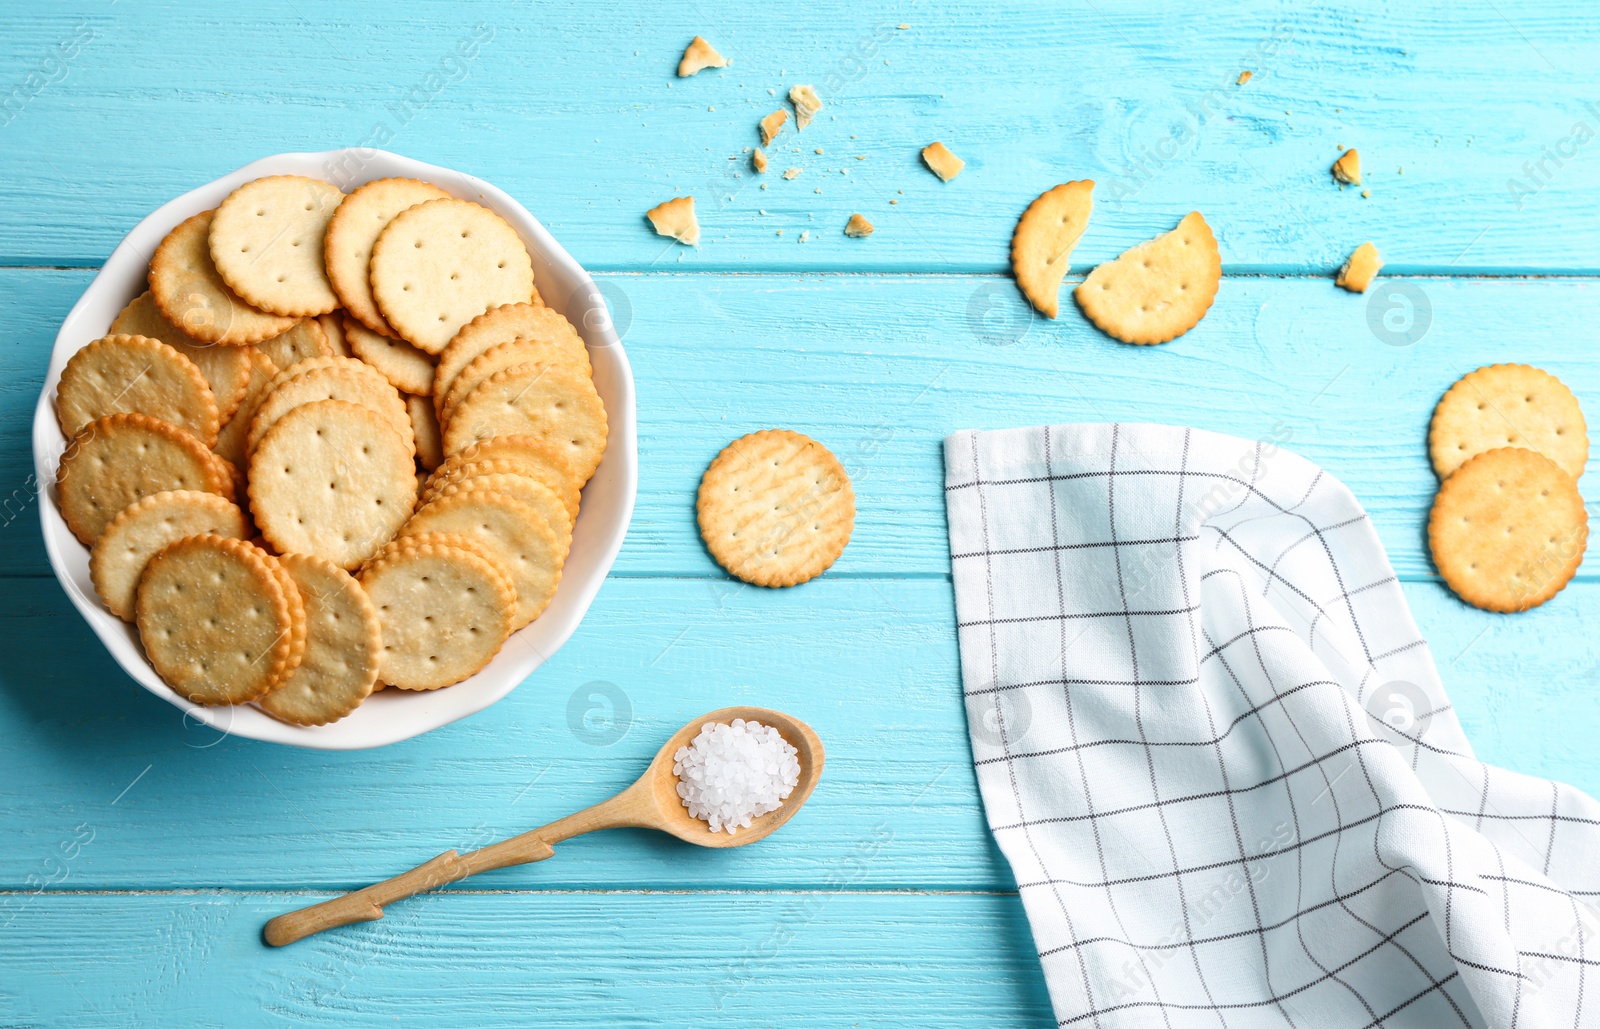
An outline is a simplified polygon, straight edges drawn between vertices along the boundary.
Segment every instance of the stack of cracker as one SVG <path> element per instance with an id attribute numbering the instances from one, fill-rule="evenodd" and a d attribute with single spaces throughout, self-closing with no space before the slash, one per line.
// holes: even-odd
<path id="1" fill-rule="evenodd" d="M 150 262 L 149 291 L 128 304 L 107 331 L 68 360 L 57 391 L 57 416 L 69 443 L 57 472 L 60 509 L 71 531 L 90 549 L 91 580 L 109 611 L 136 624 L 150 664 L 177 693 L 198 704 L 255 704 L 291 725 L 322 725 L 348 715 L 380 684 L 427 691 L 457 683 L 484 667 L 513 632 L 541 615 L 559 586 L 584 485 L 605 454 L 607 422 L 582 339 L 562 315 L 544 306 L 534 285 L 531 259 L 516 231 L 495 213 L 416 179 L 382 179 L 345 194 L 327 182 L 294 175 L 251 181 L 170 232 Z"/>
<path id="2" fill-rule="evenodd" d="M 1587 544 L 1587 512 L 1577 484 L 1589 456 L 1586 423 L 1577 399 L 1559 379 L 1529 365 L 1501 364 L 1481 368 L 1460 379 L 1443 397 L 1434 411 L 1429 436 L 1430 457 L 1441 482 L 1429 519 L 1428 536 L 1434 563 L 1451 589 L 1467 603 L 1493 612 L 1516 612 L 1540 606 L 1566 586 L 1582 562 Z"/>

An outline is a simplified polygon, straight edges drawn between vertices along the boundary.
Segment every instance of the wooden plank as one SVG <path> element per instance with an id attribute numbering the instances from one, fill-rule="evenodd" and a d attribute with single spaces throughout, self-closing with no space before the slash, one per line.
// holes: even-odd
<path id="1" fill-rule="evenodd" d="M 380 922 L 350 926 L 281 950 L 260 943 L 260 927 L 272 914 L 322 898 L 301 893 L 198 893 L 36 897 L 0 935 L 0 1022 L 21 1026 L 121 1027 L 147 1024 L 236 1027 L 418 1024 L 420 1011 L 441 1012 L 450 1026 L 702 1025 L 707 1026 L 1036 1026 L 1050 1023 L 1049 1002 L 1021 904 L 1015 896 L 850 893 L 570 894 L 551 893 L 431 896 L 397 906 Z"/>
<path id="2" fill-rule="evenodd" d="M 1590 405 L 1600 394 L 1600 360 L 1590 340 L 1600 313 L 1600 288 L 1582 279 L 1383 279 L 1370 297 L 1351 296 L 1323 280 L 1245 276 L 1227 279 L 1210 314 L 1192 333 L 1162 347 L 1129 347 L 1104 338 L 1069 305 L 1057 322 L 1031 317 L 1009 279 L 994 276 L 609 275 L 602 280 L 625 336 L 638 388 L 641 466 L 638 502 L 618 574 L 721 576 L 698 537 L 692 501 L 700 476 L 722 445 L 746 432 L 779 425 L 807 432 L 834 449 L 854 477 L 859 511 L 855 535 L 833 574 L 947 574 L 941 439 L 958 428 L 1120 419 L 1189 424 L 1250 438 L 1268 438 L 1326 468 L 1349 486 L 1369 511 L 1400 576 L 1432 579 L 1422 528 L 1437 485 L 1426 457 L 1427 423 L 1439 395 L 1466 370 L 1497 361 L 1535 362 L 1562 378 Z M 27 512 L 0 527 L 0 574 L 46 574 L 32 503 L 27 427 L 54 329 L 88 281 L 84 271 L 0 269 L 0 303 L 17 314 L 0 354 L 0 510 Z M 1386 327 L 1410 309 L 1426 332 L 1408 347 Z"/>
<path id="3" fill-rule="evenodd" d="M 1002 270 L 1015 217 L 1038 192 L 1069 177 L 1100 181 L 1097 216 L 1074 258 L 1085 268 L 1201 209 L 1218 229 L 1226 262 L 1236 270 L 1329 272 L 1362 240 L 1375 239 L 1396 271 L 1600 271 L 1600 241 L 1588 227 L 1600 182 L 1599 109 L 1571 88 L 1591 65 L 1600 27 L 1579 0 L 1556 0 L 1507 15 L 1495 0 L 1414 4 L 1353 13 L 1337 6 L 1288 10 L 1263 0 L 1172 16 L 1164 5 L 1016 4 L 948 3 L 936 12 L 806 0 L 786 8 L 778 36 L 770 10 L 721 0 L 693 11 L 637 4 L 601 27 L 581 4 L 512 0 L 466 6 L 447 0 L 406 5 L 356 0 L 334 12 L 280 0 L 236 16 L 195 0 L 114 11 L 92 0 L 10 7 L 0 19 L 6 70 L 0 194 L 0 264 L 97 264 L 135 221 L 170 197 L 271 152 L 374 144 L 485 177 L 523 199 L 580 260 L 599 270 L 679 265 L 701 269 Z M 816 84 L 829 106 L 805 134 L 779 137 L 776 166 L 805 168 L 794 182 L 769 173 L 765 192 L 745 165 L 757 123 L 796 81 Z M 696 194 L 707 233 L 698 249 L 663 246 L 641 214 L 676 191 Z M 677 81 L 672 73 L 683 44 L 700 31 L 735 59 L 731 68 Z M 1372 198 L 1336 188 L 1327 171 L 1341 144 L 1362 150 Z M 969 162 L 960 179 L 944 185 L 919 164 L 918 150 L 940 138 Z M 880 228 L 870 240 L 847 240 L 840 231 L 851 212 L 864 211 Z"/>
<path id="4" fill-rule="evenodd" d="M 794 590 L 772 591 L 711 581 L 612 579 L 567 647 L 509 697 L 482 714 L 410 741 L 374 751 L 333 755 L 226 738 L 191 722 L 120 674 L 48 579 L 9 580 L 0 599 L 0 782 L 0 888 L 123 889 L 180 888 L 348 888 L 388 876 L 450 849 L 484 845 L 602 799 L 638 775 L 663 738 L 690 718 L 732 702 L 789 710 L 816 727 L 827 747 L 826 775 L 807 807 L 785 830 L 751 848 L 709 852 L 641 831 L 604 833 L 563 844 L 549 861 L 472 881 L 473 888 L 670 888 L 827 886 L 845 875 L 851 888 L 1010 889 L 1012 878 L 987 833 L 970 761 L 948 582 L 938 580 L 825 578 Z M 1590 701 L 1600 679 L 1600 641 L 1583 623 L 1600 599 L 1600 584 L 1580 583 L 1550 605 L 1513 619 L 1467 609 L 1435 584 L 1409 583 L 1406 592 L 1480 758 L 1528 773 L 1555 777 L 1600 795 L 1600 709 Z M 94 836 L 71 860 L 61 861 L 61 845 L 80 831 Z"/>

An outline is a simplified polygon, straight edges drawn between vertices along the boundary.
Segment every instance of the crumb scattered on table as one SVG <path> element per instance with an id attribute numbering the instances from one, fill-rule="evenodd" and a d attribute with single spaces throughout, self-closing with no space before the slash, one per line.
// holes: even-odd
<path id="1" fill-rule="evenodd" d="M 928 167 L 945 182 L 950 181 L 960 173 L 966 162 L 955 156 L 942 142 L 936 141 L 923 149 L 921 154 Z"/>
<path id="2" fill-rule="evenodd" d="M 1352 292 L 1364 293 L 1368 288 L 1383 264 L 1377 248 L 1370 241 L 1364 243 L 1355 250 L 1336 276 L 1336 285 Z"/>
<path id="3" fill-rule="evenodd" d="M 685 50 L 678 66 L 677 73 L 679 77 L 691 76 L 708 67 L 727 67 L 731 62 L 715 50 L 703 37 L 696 35 Z"/>
<path id="4" fill-rule="evenodd" d="M 1341 183 L 1358 185 L 1362 184 L 1359 155 L 1355 147 L 1345 151 L 1332 166 L 1332 173 L 1335 179 Z"/>
<path id="5" fill-rule="evenodd" d="M 765 173 L 768 166 L 768 161 L 767 156 L 759 147 L 752 149 L 752 166 L 757 173 Z"/>
<path id="6" fill-rule="evenodd" d="M 1245 70 L 1240 73 L 1236 81 L 1236 84 L 1241 86 L 1247 84 L 1253 76 L 1253 72 L 1249 70 Z"/>
<path id="7" fill-rule="evenodd" d="M 823 105 L 811 85 L 796 85 L 789 92 L 789 97 L 795 108 L 796 116 L 796 130 L 800 131 L 807 127 Z"/>
<path id="8" fill-rule="evenodd" d="M 868 237 L 874 232 L 874 227 L 861 213 L 853 213 L 849 219 L 844 229 L 845 235 L 856 238 Z"/>
<path id="9" fill-rule="evenodd" d="M 772 139 L 778 135 L 788 118 L 787 111 L 780 109 L 761 119 L 759 126 L 761 137 L 761 142 L 763 146 L 769 145 Z"/>
<path id="10" fill-rule="evenodd" d="M 658 234 L 671 237 L 687 245 L 697 245 L 700 235 L 700 230 L 695 213 L 693 195 L 674 198 L 661 204 L 647 212 L 647 216 Z"/>
<path id="11" fill-rule="evenodd" d="M 796 167 L 790 167 L 784 171 L 783 178 L 787 180 L 792 180 L 798 177 L 801 173 L 803 169 Z"/>

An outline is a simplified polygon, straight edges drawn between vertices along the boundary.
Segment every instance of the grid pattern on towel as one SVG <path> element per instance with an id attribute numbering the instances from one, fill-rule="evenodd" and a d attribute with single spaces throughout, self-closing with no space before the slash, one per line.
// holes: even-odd
<path id="1" fill-rule="evenodd" d="M 946 440 L 947 503 L 962 669 L 974 758 L 988 821 L 1016 876 L 1060 1024 L 1105 1027 L 1532 1027 L 1600 1025 L 1600 805 L 1574 788 L 1483 765 L 1474 759 L 1378 538 L 1358 502 L 1337 479 L 1272 443 L 1155 425 L 1097 424 L 954 434 Z"/>

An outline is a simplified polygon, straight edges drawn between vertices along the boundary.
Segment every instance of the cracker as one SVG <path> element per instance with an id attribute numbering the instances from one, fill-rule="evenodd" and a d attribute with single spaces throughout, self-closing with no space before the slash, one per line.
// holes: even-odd
<path id="1" fill-rule="evenodd" d="M 163 316 L 188 335 L 204 341 L 226 345 L 246 345 L 286 332 L 295 320 L 255 309 L 227 286 L 212 263 L 208 238 L 214 212 L 208 211 L 189 218 L 173 229 L 158 247 L 151 261 L 149 273 L 150 293 Z"/>
<path id="2" fill-rule="evenodd" d="M 1359 155 L 1356 149 L 1352 148 L 1347 150 L 1336 160 L 1331 169 L 1332 176 L 1341 184 L 1348 184 L 1361 185 L 1362 181 Z"/>
<path id="3" fill-rule="evenodd" d="M 587 483 L 604 455 L 608 429 L 605 408 L 590 379 L 561 366 L 519 365 L 494 373 L 457 404 L 444 428 L 444 452 L 449 455 L 488 438 L 505 435 L 527 435 L 547 444 L 571 464 L 579 483 Z"/>
<path id="4" fill-rule="evenodd" d="M 299 594 L 305 609 L 306 641 L 302 659 L 281 685 L 257 701 L 265 712 L 290 724 L 310 726 L 328 724 L 349 714 L 369 696 L 377 680 L 382 650 L 382 639 L 377 610 L 357 581 L 350 574 L 327 559 L 301 554 L 287 554 L 278 560 Z"/>
<path id="5" fill-rule="evenodd" d="M 787 111 L 780 109 L 762 118 L 758 124 L 762 146 L 768 146 L 771 142 L 780 132 L 788 117 Z"/>
<path id="6" fill-rule="evenodd" d="M 1352 292 L 1364 293 L 1383 266 L 1383 262 L 1376 247 L 1369 241 L 1360 245 L 1340 269 L 1336 275 L 1336 285 Z"/>
<path id="7" fill-rule="evenodd" d="M 96 592 L 113 615 L 132 622 L 139 578 L 151 558 L 166 545 L 187 536 L 204 535 L 243 539 L 248 533 L 243 512 L 228 498 L 205 492 L 181 490 L 152 494 L 132 503 L 112 519 L 96 541 L 90 555 L 89 572 Z"/>
<path id="8" fill-rule="evenodd" d="M 592 375 L 592 368 L 585 343 L 573 325 L 558 312 L 536 302 L 505 305 L 490 310 L 463 327 L 439 356 L 433 391 L 435 406 L 438 411 L 454 380 L 470 362 L 497 344 L 521 340 L 549 343 L 567 355 L 567 363 Z"/>
<path id="9" fill-rule="evenodd" d="M 349 358 L 353 355 L 345 338 L 343 329 L 344 315 L 340 310 L 328 314 L 320 315 L 316 319 L 324 334 L 332 356 L 339 356 Z"/>
<path id="10" fill-rule="evenodd" d="M 680 196 L 664 202 L 649 210 L 646 215 L 658 235 L 667 236 L 687 245 L 697 245 L 700 237 L 700 229 L 695 213 L 693 196 Z"/>
<path id="11" fill-rule="evenodd" d="M 280 372 L 269 358 L 251 348 L 237 348 L 248 357 L 250 377 L 246 395 L 231 419 L 221 429 L 213 452 L 235 466 L 243 465 L 247 456 L 246 446 L 250 423 L 257 409 L 268 393 L 268 386 Z"/>
<path id="12" fill-rule="evenodd" d="M 752 166 L 754 171 L 758 174 L 762 174 L 766 172 L 768 167 L 768 155 L 759 147 L 755 147 L 752 152 Z"/>
<path id="13" fill-rule="evenodd" d="M 1056 186 L 1037 197 L 1019 219 L 1011 245 L 1012 268 L 1020 289 L 1035 308 L 1053 319 L 1059 314 L 1059 287 L 1070 266 L 1070 256 L 1087 226 L 1093 207 L 1094 180 L 1076 180 Z"/>
<path id="14" fill-rule="evenodd" d="M 437 357 L 402 340 L 377 333 L 350 319 L 345 326 L 346 339 L 354 355 L 377 370 L 397 389 L 410 394 L 423 395 L 431 394 L 437 361 Z"/>
<path id="15" fill-rule="evenodd" d="M 572 539 L 573 521 L 560 497 L 552 489 L 531 476 L 517 472 L 482 472 L 440 487 L 428 500 L 440 499 L 462 493 L 481 491 L 508 497 L 526 506 L 536 512 L 554 537 L 557 545 L 557 564 L 564 564 L 569 553 Z"/>
<path id="16" fill-rule="evenodd" d="M 489 663 L 511 633 L 516 593 L 504 570 L 467 546 L 441 541 L 389 547 L 361 572 L 361 584 L 377 610 L 383 639 L 379 676 L 386 683 L 408 690 L 435 690 L 466 679 Z"/>
<path id="17" fill-rule="evenodd" d="M 1583 474 L 1588 455 L 1586 422 L 1577 399 L 1563 382 L 1541 369 L 1521 364 L 1498 364 L 1477 369 L 1455 383 L 1436 406 L 1429 431 L 1429 450 L 1436 475 L 1445 480 L 1464 463 L 1482 452 L 1503 447 L 1520 447 L 1540 452 L 1576 479 Z"/>
<path id="18" fill-rule="evenodd" d="M 139 335 L 160 340 L 193 362 L 205 378 L 213 393 L 220 421 L 225 423 L 235 412 L 247 393 L 250 379 L 249 351 L 245 348 L 215 345 L 186 335 L 163 316 L 147 290 L 123 309 L 109 327 L 108 335 Z"/>
<path id="19" fill-rule="evenodd" d="M 1214 300 L 1221 278 L 1220 257 L 1214 236 L 1199 212 L 1190 212 L 1173 231 L 1133 247 L 1114 260 L 1096 267 L 1075 291 L 1074 296 L 1088 318 L 1110 336 L 1128 343 L 1151 344 L 1166 342 L 1192 329 L 1205 315 Z"/>
<path id="20" fill-rule="evenodd" d="M 823 106 L 813 87 L 809 85 L 795 85 L 789 92 L 789 98 L 795 109 L 796 115 L 796 132 L 804 130 Z"/>
<path id="21" fill-rule="evenodd" d="M 703 37 L 696 35 L 687 46 L 677 68 L 677 76 L 682 77 L 689 77 L 707 68 L 720 68 L 728 66 L 731 62 L 720 54 Z"/>
<path id="22" fill-rule="evenodd" d="M 574 366 L 564 350 L 546 340 L 517 340 L 507 343 L 497 344 L 473 360 L 453 381 L 445 398 L 438 406 L 441 423 L 447 423 L 456 404 L 491 375 L 506 368 L 521 364 L 540 364 L 565 366 L 587 377 L 587 370 L 580 366 Z"/>
<path id="23" fill-rule="evenodd" d="M 282 371 L 300 363 L 315 358 L 335 356 L 335 352 L 330 343 L 319 319 L 304 318 L 299 320 L 283 333 L 255 344 L 255 349 L 269 358 Z"/>
<path id="24" fill-rule="evenodd" d="M 797 432 L 773 429 L 752 433 L 730 443 L 709 466 L 698 489 L 697 514 L 701 535 L 713 557 L 734 576 L 757 585 L 777 587 L 798 585 L 819 575 L 832 565 L 849 541 L 855 517 L 855 500 L 849 477 L 834 455 L 822 444 Z"/>
<path id="25" fill-rule="evenodd" d="M 451 198 L 434 200 L 409 208 L 390 221 L 374 244 L 369 271 L 372 293 L 385 320 L 403 338 L 429 353 L 439 354 L 463 325 L 497 305 L 530 301 L 534 291 L 531 257 L 517 232 L 494 212 L 471 202 Z"/>
<path id="26" fill-rule="evenodd" d="M 178 694 L 195 703 L 211 705 L 246 703 L 269 692 L 294 668 L 296 614 L 304 621 L 303 605 L 293 590 L 284 591 L 274 558 L 246 541 L 203 535 L 183 538 L 167 545 L 150 560 L 140 579 L 135 607 L 136 620 L 147 657 L 161 678 Z"/>
<path id="27" fill-rule="evenodd" d="M 277 420 L 259 441 L 249 461 L 249 501 L 254 520 L 267 541 L 280 552 L 304 553 L 324 557 L 347 569 L 358 566 L 394 535 L 414 510 L 416 499 L 414 466 L 409 442 L 401 439 L 384 418 L 366 407 L 340 400 L 322 400 L 295 407 Z"/>
<path id="28" fill-rule="evenodd" d="M 252 454 L 267 431 L 289 411 L 307 403 L 326 400 L 337 400 L 358 404 L 377 414 L 404 443 L 409 452 L 413 447 L 410 417 L 398 392 L 372 370 L 358 371 L 359 362 L 342 359 L 329 359 L 340 362 L 334 365 L 314 367 L 300 374 L 293 374 L 293 370 L 280 374 L 253 415 L 246 439 L 246 454 Z"/>
<path id="29" fill-rule="evenodd" d="M 964 168 L 965 162 L 952 153 L 942 142 L 937 141 L 923 148 L 921 155 L 926 165 L 945 182 L 952 181 Z"/>
<path id="30" fill-rule="evenodd" d="M 220 419 L 212 390 L 197 366 L 173 348 L 156 339 L 135 335 L 113 335 L 92 342 L 70 357 L 58 381 L 56 407 L 58 422 L 65 436 L 72 437 L 93 421 L 116 413 L 137 412 L 168 422 L 193 434 L 209 448 L 215 443 Z"/>
<path id="31" fill-rule="evenodd" d="M 515 612 L 512 622 L 513 631 L 530 623 L 547 608 L 558 587 L 566 554 L 539 513 L 509 496 L 474 490 L 434 499 L 423 505 L 401 530 L 402 537 L 427 532 L 455 533 L 473 540 L 488 549 L 510 575 L 515 591 Z"/>
<path id="32" fill-rule="evenodd" d="M 1587 540 L 1587 513 L 1574 479 L 1556 463 L 1532 450 L 1509 447 L 1488 451 L 1470 459 L 1441 484 L 1429 518 L 1428 537 L 1434 563 L 1450 588 L 1467 603 L 1490 611 L 1511 612 L 1537 607 L 1565 587 L 1582 562 Z"/>
<path id="33" fill-rule="evenodd" d="M 416 457 L 421 466 L 430 471 L 438 468 L 444 459 L 439 423 L 431 400 L 425 396 L 408 395 L 404 398 L 411 425 Z"/>
<path id="34" fill-rule="evenodd" d="M 869 236 L 874 232 L 874 226 L 864 216 L 858 213 L 854 213 L 850 217 L 844 229 L 844 234 L 849 237 L 862 238 Z"/>
<path id="35" fill-rule="evenodd" d="M 217 208 L 209 232 L 210 251 L 219 275 L 235 293 L 260 310 L 292 317 L 316 316 L 341 306 L 325 272 L 324 237 L 331 218 L 345 195 L 333 184 L 306 176 L 277 175 L 257 179 L 237 187 Z"/>
<path id="36" fill-rule="evenodd" d="M 510 435 L 495 437 L 467 447 L 446 459 L 430 480 L 429 487 L 442 486 L 478 473 L 515 471 L 530 475 L 553 490 L 563 501 L 571 518 L 576 519 L 581 499 L 581 484 L 570 463 L 549 445 L 528 436 Z M 510 463 L 516 467 L 501 467 L 499 463 Z"/>
<path id="37" fill-rule="evenodd" d="M 369 280 L 369 266 L 373 247 L 382 230 L 396 215 L 420 203 L 450 197 L 447 192 L 429 183 L 409 178 L 385 178 L 369 182 L 357 188 L 346 197 L 328 223 L 324 251 L 327 277 L 350 317 L 374 332 L 390 336 L 397 335 L 383 317 L 372 295 Z"/>
<path id="38" fill-rule="evenodd" d="M 57 491 L 61 514 L 74 535 L 85 545 L 92 545 L 108 523 L 126 507 L 145 496 L 169 490 L 194 490 L 232 497 L 235 485 L 225 466 L 192 435 L 175 426 L 143 414 L 123 413 L 96 420 L 83 428 L 68 445 L 57 468 Z"/>
<path id="39" fill-rule="evenodd" d="M 270 549 L 258 546 L 256 548 L 270 556 L 269 567 L 290 605 L 291 613 L 289 629 L 290 655 L 284 671 L 274 680 L 271 690 L 279 688 L 293 671 L 297 670 L 304 656 L 308 637 L 308 622 L 304 601 L 295 582 L 282 563 Z"/>

